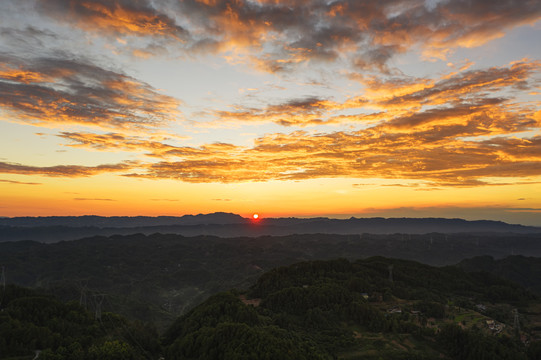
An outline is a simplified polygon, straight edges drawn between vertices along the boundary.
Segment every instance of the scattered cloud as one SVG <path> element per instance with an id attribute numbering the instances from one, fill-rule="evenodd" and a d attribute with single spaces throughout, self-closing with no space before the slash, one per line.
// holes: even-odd
<path id="1" fill-rule="evenodd" d="M 525 91 L 536 83 L 531 78 L 540 71 L 541 62 L 522 60 L 505 66 L 473 70 L 465 70 L 443 75 L 436 79 L 408 78 L 394 75 L 384 81 L 369 77 L 358 78 L 367 86 L 366 94 L 340 102 L 319 97 L 303 97 L 259 108 L 238 106 L 233 112 L 215 112 L 220 121 L 271 122 L 288 126 L 300 126 L 338 122 L 357 122 L 365 125 L 361 130 L 326 132 L 294 131 L 288 134 L 281 133 L 269 134 L 256 138 L 252 146 L 242 146 L 219 142 L 194 147 L 172 145 L 158 136 L 130 136 L 117 132 L 98 134 L 87 132 L 62 132 L 58 136 L 70 142 L 68 146 L 88 148 L 101 151 L 126 151 L 143 153 L 156 161 L 137 164 L 122 172 L 122 176 L 176 179 L 187 182 L 232 182 L 309 179 L 327 177 L 406 179 L 422 181 L 423 185 L 410 185 L 422 190 L 444 187 L 471 187 L 493 185 L 525 184 L 524 178 L 541 176 L 541 137 L 532 133 L 539 128 L 538 109 L 530 104 L 514 101 L 511 93 Z M 364 107 L 374 107 L 380 112 L 354 114 L 353 110 Z M 530 132 L 529 136 L 515 137 L 516 133 Z M 509 181 L 493 181 L 494 178 L 513 179 Z M 348 115 L 340 114 L 344 110 L 351 111 Z"/>
<path id="2" fill-rule="evenodd" d="M 106 198 L 73 198 L 73 200 L 78 201 L 115 201 L 117 200 Z"/>
<path id="3" fill-rule="evenodd" d="M 225 122 L 247 122 L 252 123 L 273 122 L 283 126 L 299 126 L 327 124 L 333 122 L 332 119 L 322 119 L 328 112 L 340 107 L 338 103 L 321 98 L 315 97 L 305 97 L 307 98 L 293 99 L 280 104 L 269 105 L 262 109 L 237 106 L 237 110 L 231 111 L 215 111 L 213 115 L 217 118 L 217 122 L 221 124 Z"/>
<path id="4" fill-rule="evenodd" d="M 449 126 L 452 124 L 470 127 L 470 131 L 494 134 L 524 130 L 541 125 L 541 117 L 535 111 L 531 104 L 512 102 L 517 93 L 524 92 L 536 84 L 535 76 L 541 69 L 541 62 L 524 59 L 506 66 L 483 69 L 459 71 L 443 75 L 437 79 L 400 76 L 385 78 L 352 73 L 346 75 L 361 82 L 365 87 L 364 94 L 339 101 L 318 96 L 301 97 L 259 107 L 235 105 L 232 110 L 215 110 L 212 114 L 215 118 L 214 122 L 218 127 L 226 123 L 274 123 L 284 126 L 295 126 L 299 127 L 335 124 L 368 124 L 380 122 L 381 128 L 390 131 L 439 125 Z M 476 129 L 472 129 L 473 123 L 481 123 Z M 376 112 L 368 113 L 366 109 L 375 109 Z"/>
<path id="5" fill-rule="evenodd" d="M 13 181 L 15 180 L 0 179 L 0 182 L 12 184 L 19 185 L 42 185 L 42 183 L 29 182 Z"/>
<path id="6" fill-rule="evenodd" d="M 188 147 L 182 147 L 166 144 L 167 138 L 159 135 L 143 136 L 131 136 L 115 133 L 98 134 L 85 132 L 61 132 L 58 136 L 71 142 L 66 145 L 72 147 L 89 148 L 102 151 L 113 151 L 115 150 L 133 152 L 144 152 L 148 156 L 161 158 L 171 156 L 181 156 L 185 154 L 190 154 L 197 153 L 198 150 Z M 220 148 L 219 144 L 205 146 L 203 149 Z M 185 139 L 177 135 L 176 140 L 180 140 Z"/>
<path id="7" fill-rule="evenodd" d="M 177 119 L 180 102 L 172 97 L 160 93 L 149 85 L 126 75 L 106 69 L 83 60 L 66 58 L 54 58 L 50 57 L 25 59 L 4 53 L 0 58 L 0 104 L 10 119 L 36 125 L 48 126 L 72 124 L 129 130 L 151 129 L 168 123 Z"/>
<path id="8" fill-rule="evenodd" d="M 105 173 L 123 172 L 132 169 L 136 164 L 132 162 L 125 162 L 117 164 L 110 164 L 94 166 L 66 165 L 49 166 L 47 167 L 31 166 L 14 163 L 0 162 L 0 173 L 4 173 L 26 175 L 38 175 L 54 177 L 85 177 Z"/>

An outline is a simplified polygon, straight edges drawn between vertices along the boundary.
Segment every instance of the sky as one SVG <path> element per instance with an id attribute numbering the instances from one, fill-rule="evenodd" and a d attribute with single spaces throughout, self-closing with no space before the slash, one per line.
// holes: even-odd
<path id="1" fill-rule="evenodd" d="M 247 216 L 257 212 L 262 217 L 439 217 L 494 220 L 541 226 L 541 1 L 535 0 L 159 0 L 6 0 L 0 2 L 0 216 L 103 215 L 181 215 L 225 211 Z"/>

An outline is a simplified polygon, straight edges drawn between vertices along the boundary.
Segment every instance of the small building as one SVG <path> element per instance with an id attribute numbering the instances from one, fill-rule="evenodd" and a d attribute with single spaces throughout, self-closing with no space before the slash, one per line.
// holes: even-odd
<path id="1" fill-rule="evenodd" d="M 476 309 L 480 312 L 485 312 L 486 310 L 486 306 L 483 304 L 479 304 L 475 305 Z"/>
<path id="2" fill-rule="evenodd" d="M 387 312 L 391 314 L 402 313 L 402 311 L 400 307 L 399 306 L 395 306 L 393 307 L 388 309 Z"/>

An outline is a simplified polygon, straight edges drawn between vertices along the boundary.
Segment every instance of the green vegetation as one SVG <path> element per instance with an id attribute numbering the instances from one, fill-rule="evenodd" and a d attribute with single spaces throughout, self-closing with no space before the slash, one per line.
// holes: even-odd
<path id="1" fill-rule="evenodd" d="M 95 311 L 95 295 L 107 294 L 102 307 L 103 311 L 118 313 L 128 318 L 155 324 L 163 332 L 174 320 L 213 294 L 233 288 L 248 288 L 261 274 L 274 268 L 308 260 L 327 260 L 341 258 L 352 260 L 377 255 L 414 260 L 437 266 L 455 264 L 464 258 L 484 254 L 499 256 L 515 251 L 534 254 L 539 251 L 539 235 L 476 235 L 472 234 L 448 235 L 434 233 L 423 235 L 396 234 L 392 235 L 335 235 L 325 234 L 231 238 L 227 239 L 210 236 L 187 237 L 171 234 L 135 235 L 87 238 L 81 240 L 44 244 L 30 241 L 0 242 L 0 264 L 5 267 L 7 280 L 22 286 L 41 289 L 56 296 L 63 301 L 77 301 L 86 296 L 88 310 Z M 541 277 L 520 272 L 511 280 L 529 279 L 531 284 L 523 284 L 534 290 L 541 289 Z"/>
<path id="2" fill-rule="evenodd" d="M 489 329 L 486 323 L 494 320 L 473 310 L 478 302 L 486 303 L 489 308 L 503 303 L 518 307 L 537 303 L 537 299 L 519 286 L 483 273 L 467 273 L 454 267 L 436 268 L 414 262 L 376 257 L 352 262 L 344 260 L 305 262 L 275 269 L 265 274 L 241 297 L 238 292 L 229 292 L 216 295 L 177 320 L 165 334 L 163 344 L 167 350 L 167 358 L 180 359 L 248 359 L 252 358 L 317 359 L 431 359 L 440 357 L 450 359 L 534 359 L 537 343 L 527 346 L 517 338 L 511 323 L 497 333 Z M 252 303 L 260 306 L 245 305 L 245 297 L 256 299 Z M 389 267 L 393 264 L 393 280 L 389 276 Z M 465 309 L 454 304 L 472 307 Z"/>
<path id="3" fill-rule="evenodd" d="M 456 266 L 434 267 L 411 261 L 378 257 L 352 261 L 346 259 L 306 261 L 276 268 L 263 274 L 247 290 L 232 290 L 215 294 L 174 321 L 160 336 L 152 324 L 129 320 L 122 316 L 108 311 L 100 312 L 110 301 L 110 296 L 98 293 L 88 294 L 93 306 L 85 307 L 84 299 L 65 303 L 41 292 L 10 285 L 0 291 L 0 359 L 72 359 L 208 359 L 418 359 L 509 359 L 528 360 L 539 359 L 541 355 L 541 301 L 533 294 L 519 285 L 485 272 L 467 272 Z M 218 242 L 213 245 L 227 250 Z"/>
<path id="4" fill-rule="evenodd" d="M 1 306 L 0 311 L 0 358 L 17 357 L 21 359 L 32 359 L 38 350 L 40 359 L 56 360 L 71 359 L 95 360 L 102 359 L 144 359 L 153 354 L 158 354 L 161 349 L 156 330 L 149 326 L 141 323 L 133 323 L 116 314 L 104 313 L 96 319 L 77 303 L 62 303 L 54 298 L 35 291 L 10 285 L 0 289 Z"/>
<path id="5" fill-rule="evenodd" d="M 522 285 L 529 290 L 541 295 L 541 258 L 528 257 L 516 255 L 514 256 L 509 256 L 505 258 L 497 260 L 490 256 L 481 256 L 463 260 L 457 265 L 463 269 L 471 272 L 475 271 L 477 272 L 481 271 L 490 273 L 497 276 L 510 280 Z"/>

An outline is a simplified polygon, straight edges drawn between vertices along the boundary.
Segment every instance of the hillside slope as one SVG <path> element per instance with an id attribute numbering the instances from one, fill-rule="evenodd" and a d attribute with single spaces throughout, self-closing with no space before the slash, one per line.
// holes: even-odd
<path id="1" fill-rule="evenodd" d="M 463 259 L 481 255 L 490 255 L 497 258 L 508 256 L 512 251 L 541 257 L 540 236 L 511 234 L 499 237 L 468 234 L 447 235 L 434 233 L 423 235 L 329 235 L 325 234 L 248 238 L 187 237 L 171 234 L 164 234 L 99 237 L 49 244 L 22 241 L 0 243 L 0 265 L 4 267 L 7 280 L 22 286 L 45 289 L 64 300 L 79 300 L 82 295 L 107 294 L 106 310 L 120 313 L 128 317 L 158 324 L 160 330 L 168 326 L 174 319 L 216 292 L 249 286 L 264 272 L 273 268 L 305 260 L 347 258 L 352 260 L 376 255 L 413 260 L 439 266 L 455 264 Z"/>
<path id="2" fill-rule="evenodd" d="M 377 257 L 351 262 L 343 260 L 305 262 L 275 269 L 261 276 L 255 285 L 245 294 L 230 292 L 215 295 L 176 321 L 164 336 L 163 342 L 168 359 L 375 359 L 525 359 L 536 359 L 540 356 L 538 339 L 534 329 L 540 324 L 532 323 L 526 316 L 520 317 L 522 328 L 514 327 L 513 308 L 520 314 L 528 312 L 540 304 L 539 299 L 519 286 L 484 273 L 467 273 L 455 267 L 436 268 L 409 261 Z M 479 313 L 480 304 L 485 308 Z"/>

